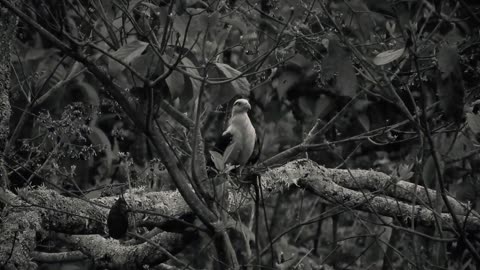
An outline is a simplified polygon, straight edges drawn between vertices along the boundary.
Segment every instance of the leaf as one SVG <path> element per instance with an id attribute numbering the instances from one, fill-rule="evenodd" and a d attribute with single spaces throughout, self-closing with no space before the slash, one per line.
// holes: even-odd
<path id="1" fill-rule="evenodd" d="M 217 84 L 210 84 L 207 89 L 210 96 L 209 100 L 214 108 L 229 101 L 234 97 L 239 95 L 242 96 L 248 96 L 249 94 L 250 86 L 248 82 L 245 78 L 236 78 L 241 73 L 237 70 L 225 64 L 217 64 L 215 69 L 212 68 L 208 70 L 208 74 L 209 78 L 220 78 L 220 80 L 225 80 L 235 78 L 233 81 L 227 83 Z"/>
<path id="2" fill-rule="evenodd" d="M 471 130 L 476 134 L 480 133 L 480 116 L 476 114 L 472 113 L 467 113 L 466 117 L 467 123 Z"/>
<path id="3" fill-rule="evenodd" d="M 112 26 L 117 29 L 122 29 L 122 32 L 129 33 L 130 33 L 134 30 L 134 26 L 130 20 L 124 20 L 126 19 L 122 16 L 120 16 L 120 17 L 114 20 L 113 19 Z"/>
<path id="4" fill-rule="evenodd" d="M 315 107 L 315 116 L 322 119 L 335 108 L 335 100 L 332 98 L 326 95 L 322 94 L 318 99 L 316 102 Z"/>
<path id="5" fill-rule="evenodd" d="M 221 71 L 225 77 L 229 79 L 235 78 L 237 78 L 230 82 L 230 83 L 238 95 L 247 96 L 248 96 L 250 89 L 250 84 L 246 78 L 244 77 L 239 77 L 242 73 L 234 68 L 227 64 L 220 63 L 216 63 L 217 68 Z"/>
<path id="6" fill-rule="evenodd" d="M 367 114 L 365 113 L 359 113 L 357 116 L 357 118 L 362 126 L 365 130 L 365 131 L 369 131 L 370 129 L 370 120 Z"/>
<path id="7" fill-rule="evenodd" d="M 147 47 L 148 43 L 137 40 L 135 40 L 123 46 L 116 51 L 112 53 L 112 56 L 126 64 L 130 64 L 133 60 L 140 56 Z M 121 72 L 125 69 L 125 66 L 119 63 L 111 58 L 109 58 L 108 61 L 109 74 L 113 77 L 115 77 Z"/>
<path id="8" fill-rule="evenodd" d="M 70 72 L 68 74 L 65 79 L 65 81 L 68 81 L 78 74 L 82 69 L 86 69 L 85 68 L 80 62 L 76 61 L 75 62 L 71 68 Z"/>
<path id="9" fill-rule="evenodd" d="M 127 9 L 129 13 L 141 2 L 145 1 L 143 0 L 130 0 L 128 3 L 127 1 L 128 5 L 128 9 Z M 149 5 L 146 5 L 150 3 L 142 3 L 147 6 Z"/>
<path id="10" fill-rule="evenodd" d="M 184 83 L 183 90 L 180 96 L 179 97 L 180 105 L 180 109 L 183 108 L 188 105 L 193 98 L 194 98 L 193 85 L 192 81 L 188 76 L 183 74 L 183 81 Z"/>
<path id="11" fill-rule="evenodd" d="M 223 171 L 225 168 L 225 164 L 223 160 L 223 156 L 219 153 L 215 151 L 209 151 L 209 152 L 211 155 L 212 161 L 213 161 L 215 166 L 218 171 Z"/>
<path id="12" fill-rule="evenodd" d="M 413 165 L 413 163 L 408 165 L 406 164 L 400 164 L 397 170 L 398 175 L 400 180 L 404 180 L 405 181 L 411 178 L 414 174 L 412 171 Z"/>
<path id="13" fill-rule="evenodd" d="M 147 48 L 145 52 L 139 56 L 132 60 L 131 64 L 132 68 L 138 72 L 141 75 L 146 78 L 150 78 L 153 76 L 160 76 L 164 71 L 164 66 L 162 62 L 159 58 L 153 51 L 151 48 Z"/>
<path id="14" fill-rule="evenodd" d="M 405 50 L 405 48 L 400 48 L 402 49 L 392 50 L 388 50 L 380 53 L 376 56 L 373 59 L 373 63 L 376 65 L 384 65 L 390 63 L 399 58 L 402 56 Z"/>
<path id="15" fill-rule="evenodd" d="M 205 9 L 209 7 L 209 5 L 205 2 L 201 0 L 183 0 L 181 1 L 185 1 L 185 7 L 188 8 L 194 8 L 198 9 L 202 8 Z"/>
<path id="16" fill-rule="evenodd" d="M 174 99 L 181 96 L 184 90 L 185 83 L 184 79 L 184 75 L 179 72 L 174 70 L 165 80 L 169 88 L 170 93 Z"/>
<path id="17" fill-rule="evenodd" d="M 375 24 L 373 20 L 374 13 L 378 16 L 381 16 L 375 12 L 373 12 L 372 12 L 367 5 L 364 0 L 352 0 L 347 2 L 349 4 L 345 4 L 347 8 L 343 19 L 345 23 L 348 27 L 351 27 L 354 32 L 365 41 L 370 40 L 370 36 L 375 32 L 374 30 Z M 384 20 L 386 18 L 381 18 Z"/>
<path id="18" fill-rule="evenodd" d="M 106 19 L 107 19 L 109 24 L 111 21 L 115 16 L 115 10 L 117 10 L 113 8 L 113 0 L 109 0 L 111 1 L 96 1 L 96 3 L 92 2 L 90 3 L 94 4 L 91 6 L 96 9 L 96 11 L 104 14 Z"/>
<path id="19" fill-rule="evenodd" d="M 226 164 L 236 144 L 236 142 L 232 143 L 226 148 L 226 149 L 223 155 L 223 164 Z"/>
<path id="20" fill-rule="evenodd" d="M 395 21 L 387 21 L 385 25 L 386 29 L 391 36 L 394 36 L 395 34 L 396 25 Z"/>
<path id="21" fill-rule="evenodd" d="M 437 55 L 438 65 L 438 69 L 440 70 L 442 79 L 445 79 L 449 76 L 458 68 L 459 62 L 459 57 L 458 53 L 457 48 L 454 47 L 444 46 L 439 51 Z"/>
<path id="22" fill-rule="evenodd" d="M 302 70 L 303 70 L 307 73 L 311 71 L 313 68 L 313 64 L 311 59 L 307 59 L 304 55 L 297 53 L 290 58 L 286 64 L 289 65 L 293 65 L 297 66 Z"/>
<path id="23" fill-rule="evenodd" d="M 104 190 L 100 189 L 96 190 L 94 190 L 85 194 L 85 198 L 88 199 L 94 199 L 102 197 L 102 196 L 104 192 Z"/>
<path id="24" fill-rule="evenodd" d="M 197 77 L 197 78 L 201 76 L 200 75 L 198 71 L 199 70 L 194 67 L 196 67 L 192 60 L 186 57 L 181 59 L 181 61 L 184 66 L 186 66 L 185 71 L 192 76 Z M 198 94 L 200 90 L 201 85 L 201 81 L 198 80 L 193 78 L 190 78 L 191 82 L 193 87 L 192 87 L 194 95 L 194 97 L 198 97 Z"/>
<path id="25" fill-rule="evenodd" d="M 218 30 L 215 26 L 219 20 L 219 14 L 220 13 L 216 12 L 211 13 L 203 12 L 199 14 L 192 17 L 188 15 L 175 16 L 173 19 L 173 29 L 179 34 L 180 42 L 184 40 L 186 34 L 185 47 L 189 48 L 196 43 L 194 48 L 198 48 L 201 46 L 198 44 L 203 44 L 204 38 L 210 34 L 215 37 L 217 35 L 216 31 Z M 188 20 L 191 20 L 189 26 L 187 31 Z M 201 34 L 200 35 L 197 42 L 197 35 Z"/>
<path id="26" fill-rule="evenodd" d="M 227 163 L 226 168 L 224 171 L 225 173 L 229 173 L 233 170 L 239 167 L 240 167 L 240 165 L 236 165 L 228 164 Z M 229 176 L 228 176 L 229 178 L 231 177 Z"/>
<path id="27" fill-rule="evenodd" d="M 432 188 L 434 188 L 438 177 L 435 161 L 432 156 L 430 156 L 425 163 L 422 173 L 422 176 L 423 180 L 427 187 Z M 437 159 L 439 163 L 440 174 L 443 174 L 445 169 L 445 164 L 441 158 L 440 155 L 437 155 Z"/>

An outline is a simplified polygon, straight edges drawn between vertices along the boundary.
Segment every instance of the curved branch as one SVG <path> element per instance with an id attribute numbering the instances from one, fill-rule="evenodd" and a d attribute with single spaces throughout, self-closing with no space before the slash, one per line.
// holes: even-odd
<path id="1" fill-rule="evenodd" d="M 94 261 L 97 268 L 118 269 L 142 269 L 144 265 L 148 265 L 153 266 L 168 260 L 169 256 L 163 252 L 157 247 L 147 242 L 138 245 L 130 246 L 122 245 L 118 240 L 106 239 L 98 235 L 75 235 L 66 238 L 65 240 L 79 248 L 85 254 L 89 255 Z M 162 246 L 166 251 L 175 254 L 182 250 L 192 238 L 186 235 L 169 233 L 161 233 L 151 238 L 151 241 Z"/>
<path id="2" fill-rule="evenodd" d="M 55 253 L 37 252 L 33 252 L 31 253 L 32 259 L 33 261 L 45 263 L 71 262 L 76 261 L 81 261 L 87 259 L 88 257 L 81 252 L 79 251 L 75 251 L 71 252 L 61 252 Z"/>

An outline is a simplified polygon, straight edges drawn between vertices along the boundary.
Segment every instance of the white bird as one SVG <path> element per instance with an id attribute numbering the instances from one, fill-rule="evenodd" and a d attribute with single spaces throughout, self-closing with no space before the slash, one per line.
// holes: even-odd
<path id="1" fill-rule="evenodd" d="M 245 166 L 253 153 L 256 139 L 256 133 L 254 128 L 247 113 L 251 108 L 251 106 L 247 99 L 237 99 L 233 106 L 231 118 L 229 120 L 229 126 L 222 134 L 221 142 L 216 146 L 222 150 L 231 148 L 231 152 L 225 162 L 235 165 Z"/>

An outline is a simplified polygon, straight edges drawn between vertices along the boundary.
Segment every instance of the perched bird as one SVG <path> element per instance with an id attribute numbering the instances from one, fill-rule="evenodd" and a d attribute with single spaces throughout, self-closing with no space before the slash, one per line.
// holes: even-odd
<path id="1" fill-rule="evenodd" d="M 109 232 L 110 236 L 115 239 L 119 239 L 125 236 L 127 232 L 128 228 L 128 207 L 125 199 L 121 195 L 117 200 L 111 208 L 107 220 L 107 225 Z"/>
<path id="2" fill-rule="evenodd" d="M 247 99 L 239 99 L 234 102 L 231 116 L 229 120 L 227 129 L 222 134 L 221 138 L 215 147 L 222 152 L 231 147 L 231 152 L 226 161 L 228 163 L 235 165 L 245 166 L 253 153 L 256 140 L 256 133 L 254 128 L 247 113 L 251 108 L 251 106 Z"/>

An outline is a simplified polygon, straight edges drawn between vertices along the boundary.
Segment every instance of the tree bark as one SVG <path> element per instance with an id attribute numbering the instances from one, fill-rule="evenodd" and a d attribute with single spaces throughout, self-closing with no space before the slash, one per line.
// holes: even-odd
<path id="1" fill-rule="evenodd" d="M 0 5 L 0 151 L 3 153 L 6 146 L 7 140 L 9 133 L 9 124 L 11 113 L 11 108 L 9 100 L 10 82 L 10 58 L 13 42 L 15 38 L 16 29 L 18 18 L 6 8 Z M 5 168 L 3 154 L 0 160 L 0 171 L 1 175 L 0 182 L 0 187 L 6 188 L 8 184 L 8 176 Z M 17 1 L 12 0 L 11 2 L 14 6 Z"/>

